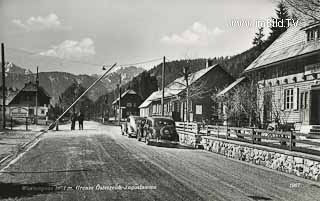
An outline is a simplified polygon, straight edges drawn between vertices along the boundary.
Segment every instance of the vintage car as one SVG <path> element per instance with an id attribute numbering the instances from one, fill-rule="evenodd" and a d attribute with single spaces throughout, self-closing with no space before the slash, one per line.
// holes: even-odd
<path id="1" fill-rule="evenodd" d="M 148 117 L 146 120 L 145 124 L 141 130 L 140 128 L 138 134 L 137 138 L 140 142 L 142 140 L 140 139 L 145 139 L 145 142 L 148 146 L 152 143 L 170 143 L 177 144 L 179 141 L 179 137 L 177 133 L 174 120 L 170 118 L 166 117 Z"/>
<path id="2" fill-rule="evenodd" d="M 129 138 L 134 136 L 135 137 L 137 136 L 139 125 L 143 122 L 141 121 L 145 121 L 145 119 L 144 117 L 136 116 L 129 116 L 126 121 L 122 126 L 122 132 L 123 136 L 125 133 Z"/>

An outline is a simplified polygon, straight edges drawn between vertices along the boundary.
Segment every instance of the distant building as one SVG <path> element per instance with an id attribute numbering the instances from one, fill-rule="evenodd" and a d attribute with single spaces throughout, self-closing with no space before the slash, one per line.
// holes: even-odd
<path id="1" fill-rule="evenodd" d="M 296 128 L 302 132 L 309 132 L 313 125 L 320 125 L 320 33 L 320 23 L 301 23 L 297 26 L 292 26 L 275 41 L 250 65 L 246 68 L 244 73 L 252 79 L 256 80 L 259 84 L 258 91 L 259 104 L 262 108 L 261 112 L 261 116 L 264 124 L 275 122 L 280 122 L 284 124 L 294 124 Z M 317 130 L 315 127 L 312 131 Z"/>
<path id="2" fill-rule="evenodd" d="M 190 105 L 189 120 L 192 122 L 201 122 L 204 120 L 211 121 L 213 112 L 213 103 L 211 97 L 213 91 L 220 89 L 234 80 L 232 76 L 225 71 L 220 65 L 216 64 L 217 65 L 210 66 L 191 74 L 188 77 L 188 81 L 190 92 Z M 187 121 L 187 111 L 186 88 L 186 80 L 184 77 L 180 77 L 165 87 L 164 92 L 164 115 L 172 118 L 177 121 Z M 158 116 L 162 114 L 162 107 L 161 103 L 162 93 L 162 89 L 151 94 L 139 107 L 141 116 Z"/>
<path id="3" fill-rule="evenodd" d="M 131 115 L 135 115 L 139 116 L 139 110 L 138 106 L 140 105 L 142 101 L 140 96 L 133 90 L 128 90 L 121 94 L 121 101 L 120 99 L 121 108 L 119 111 L 119 98 L 118 98 L 112 102 L 113 108 L 115 112 L 115 118 L 118 118 L 119 116 L 119 112 L 120 110 L 121 118 L 122 119 L 124 119 Z"/>
<path id="4" fill-rule="evenodd" d="M 9 107 L 7 107 L 11 101 L 16 95 L 18 93 L 18 89 L 12 88 L 8 88 L 6 91 L 5 105 L 6 107 L 6 116 L 9 116 L 10 114 L 10 109 L 7 108 Z M 0 89 L 0 112 L 2 112 L 3 99 L 2 94 L 2 89 Z M 0 115 L 0 119 L 2 119 L 2 115 Z"/>
<path id="5" fill-rule="evenodd" d="M 9 103 L 8 105 L 9 109 L 9 115 L 15 119 L 19 119 L 27 117 L 31 117 L 33 118 L 38 114 L 38 118 L 43 118 L 43 119 L 48 115 L 48 111 L 50 106 L 50 95 L 40 86 L 37 87 L 37 84 L 33 82 L 28 82 L 30 83 L 26 83 L 24 87 L 15 95 Z M 38 99 L 36 102 L 36 94 L 38 94 Z M 36 109 L 39 109 L 37 114 Z"/>

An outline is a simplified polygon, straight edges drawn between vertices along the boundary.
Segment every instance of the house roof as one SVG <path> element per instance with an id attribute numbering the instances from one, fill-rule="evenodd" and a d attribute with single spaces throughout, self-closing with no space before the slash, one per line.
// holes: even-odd
<path id="1" fill-rule="evenodd" d="M 133 94 L 131 95 L 137 94 L 135 91 L 130 89 L 131 90 L 126 90 L 123 94 L 122 92 L 121 98 L 122 98 L 128 94 Z M 119 100 L 119 96 L 117 99 L 112 102 L 112 104 L 116 104 Z"/>
<path id="2" fill-rule="evenodd" d="M 145 108 L 149 106 L 152 102 L 152 101 L 154 98 L 159 96 L 159 91 L 156 91 L 152 93 L 139 107 L 140 108 Z"/>
<path id="3" fill-rule="evenodd" d="M 22 91 L 26 91 L 35 92 L 37 91 L 37 84 L 33 82 L 28 82 L 30 83 L 26 83 L 25 86 L 18 92 Z M 38 86 L 38 90 L 42 91 L 46 96 L 50 97 L 49 93 L 42 87 L 40 86 Z"/>
<path id="4" fill-rule="evenodd" d="M 246 68 L 244 72 L 255 70 L 269 65 L 274 63 L 295 57 L 310 53 L 320 50 L 320 41 L 318 40 L 311 42 L 307 42 L 306 37 L 307 39 L 305 28 L 310 26 L 310 23 L 304 22 L 299 22 L 297 26 L 292 26 L 288 28 L 288 30 L 281 35 L 254 61 Z"/>
<path id="5" fill-rule="evenodd" d="M 222 96 L 227 93 L 232 89 L 239 84 L 244 80 L 246 79 L 246 77 L 243 77 L 239 78 L 235 81 L 229 85 L 220 92 L 216 95 L 218 96 Z"/>
<path id="6" fill-rule="evenodd" d="M 37 90 L 37 84 L 33 82 L 28 82 L 30 83 L 26 83 L 24 87 L 17 93 L 12 96 L 10 100 L 8 98 L 8 106 L 11 103 L 18 94 L 24 91 L 29 92 L 36 92 Z M 51 98 L 51 96 L 49 94 L 43 87 L 39 86 L 38 85 L 38 90 L 42 92 L 49 98 Z"/>
<path id="7" fill-rule="evenodd" d="M 164 90 L 164 97 L 166 98 L 174 96 L 179 94 L 185 90 L 186 86 L 186 82 L 184 78 L 185 77 L 180 77 L 178 78 L 166 86 Z M 203 69 L 191 74 L 190 75 L 188 79 L 189 85 L 193 84 L 206 74 L 206 73 L 219 66 L 220 65 L 216 64 L 214 65 Z M 158 93 L 152 94 L 152 98 L 150 98 L 150 101 L 161 99 L 162 95 L 162 90 L 158 91 L 156 92 Z"/>
<path id="8" fill-rule="evenodd" d="M 7 96 L 5 102 L 6 105 L 10 105 L 9 104 L 18 93 L 19 92 L 15 93 L 12 93 Z M 3 99 L 1 96 L 0 101 L 0 105 L 2 105 Z"/>

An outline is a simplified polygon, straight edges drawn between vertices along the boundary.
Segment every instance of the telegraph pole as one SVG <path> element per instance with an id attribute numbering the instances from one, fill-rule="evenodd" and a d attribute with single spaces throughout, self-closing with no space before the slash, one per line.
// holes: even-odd
<path id="1" fill-rule="evenodd" d="M 163 58 L 162 73 L 162 91 L 161 106 L 162 108 L 161 113 L 163 117 L 164 115 L 164 98 L 165 90 L 164 92 L 165 78 L 165 55 Z"/>
<path id="2" fill-rule="evenodd" d="M 186 121 L 189 122 L 189 66 L 188 64 L 186 68 L 185 66 L 183 69 L 184 78 L 186 82 Z"/>
<path id="3" fill-rule="evenodd" d="M 36 114 L 35 123 L 37 126 L 38 122 L 38 94 L 39 82 L 38 67 L 37 65 L 36 83 L 36 95 L 35 99 L 36 109 Z"/>
<path id="4" fill-rule="evenodd" d="M 6 103 L 5 85 L 5 60 L 4 47 L 4 43 L 1 43 L 1 50 L 2 54 L 1 52 L 2 62 L 2 96 L 3 100 L 2 105 L 2 115 L 3 125 L 3 129 L 7 128 L 6 127 L 6 118 L 5 113 L 6 107 L 5 103 Z"/>
<path id="5" fill-rule="evenodd" d="M 122 114 L 121 109 L 121 74 L 119 74 L 119 112 L 118 116 L 119 114 L 118 118 L 119 116 L 118 121 L 118 125 L 120 126 L 121 119 L 122 115 L 121 112 Z"/>

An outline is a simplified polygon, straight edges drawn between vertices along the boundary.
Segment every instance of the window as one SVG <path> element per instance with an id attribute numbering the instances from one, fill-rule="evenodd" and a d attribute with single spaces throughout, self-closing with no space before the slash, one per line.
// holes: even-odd
<path id="1" fill-rule="evenodd" d="M 320 39 L 320 27 L 315 27 L 306 31 L 307 35 L 307 41 L 314 41 Z"/>
<path id="2" fill-rule="evenodd" d="M 41 114 L 45 114 L 45 110 L 41 110 Z"/>
<path id="3" fill-rule="evenodd" d="M 152 113 L 155 114 L 156 112 L 156 105 L 153 105 L 153 108 Z"/>
<path id="4" fill-rule="evenodd" d="M 201 115 L 202 113 L 202 105 L 196 105 L 196 114 L 197 114 Z"/>
<path id="5" fill-rule="evenodd" d="M 294 98 L 293 89 L 294 88 L 288 88 L 290 89 L 285 89 L 284 92 L 285 93 L 284 96 L 284 105 L 286 110 L 293 109 Z"/>
<path id="6" fill-rule="evenodd" d="M 132 103 L 131 102 L 127 102 L 126 106 L 127 104 L 127 107 L 131 108 L 129 107 L 132 107 Z"/>

